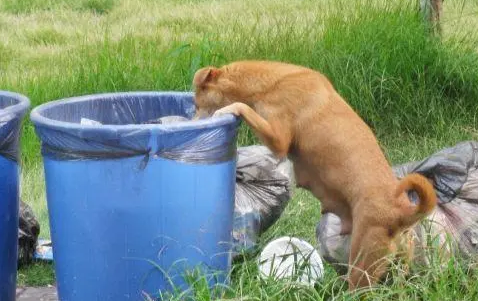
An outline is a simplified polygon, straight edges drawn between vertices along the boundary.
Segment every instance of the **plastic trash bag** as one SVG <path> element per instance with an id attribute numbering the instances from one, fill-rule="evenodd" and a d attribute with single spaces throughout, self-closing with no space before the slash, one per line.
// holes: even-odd
<path id="1" fill-rule="evenodd" d="M 264 232 L 278 220 L 289 201 L 292 196 L 295 185 L 292 163 L 286 159 L 281 161 L 277 159 L 267 147 L 258 145 L 238 148 L 234 218 L 233 235 L 234 250 L 239 253 L 249 250 L 255 246 L 258 238 Z"/>
<path id="2" fill-rule="evenodd" d="M 428 261 L 424 254 L 428 241 L 433 240 L 448 256 L 459 255 L 468 258 L 478 254 L 478 142 L 472 141 L 467 141 L 437 152 L 429 157 L 417 162 L 412 162 L 392 167 L 398 178 L 402 178 L 408 174 L 414 172 L 419 173 L 431 180 L 439 199 L 438 205 L 434 211 L 428 218 L 413 229 L 418 243 L 416 247 L 417 260 L 427 265 Z M 342 274 L 346 273 L 346 267 L 350 246 L 350 235 L 340 235 L 340 220 L 336 215 L 329 213 L 323 215 L 317 225 L 316 234 L 320 252 L 322 257 L 334 266 L 338 273 Z M 417 195 L 411 191 L 409 195 L 412 202 L 417 202 Z"/>
<path id="3" fill-rule="evenodd" d="M 172 116 L 180 116 L 185 121 L 194 116 L 195 108 L 193 94 L 189 92 L 126 92 L 89 95 L 44 104 L 41 109 L 33 110 L 30 118 L 41 141 L 43 156 L 60 160 L 76 161 L 81 160 L 98 160 L 133 157 L 144 157 L 139 164 L 140 169 L 144 169 L 152 156 L 189 163 L 213 164 L 233 160 L 236 156 L 236 144 L 230 142 L 236 138 L 238 119 L 234 116 L 221 116 L 212 121 L 199 120 L 192 124 L 180 121 L 173 125 L 168 119 Z M 155 126 L 161 118 L 169 124 L 162 126 Z"/>
<path id="4" fill-rule="evenodd" d="M 18 162 L 19 156 L 19 137 L 21 129 L 21 123 L 26 111 L 30 104 L 29 100 L 24 96 L 14 93 L 0 90 L 0 155 L 15 162 Z"/>
<path id="5" fill-rule="evenodd" d="M 19 266 L 29 264 L 33 260 L 38 241 L 38 237 L 40 232 L 40 226 L 32 210 L 29 205 L 21 201 L 20 201 L 19 224 L 18 249 L 18 262 Z"/>
<path id="6" fill-rule="evenodd" d="M 188 121 L 189 119 L 185 117 L 173 115 L 174 116 L 165 116 L 158 118 L 145 121 L 142 121 L 141 124 L 164 124 L 177 122 L 184 121 Z M 81 118 L 80 123 L 82 125 L 102 125 L 102 123 L 98 121 L 85 118 Z"/>
<path id="7" fill-rule="evenodd" d="M 8 159 L 13 161 L 18 162 L 19 153 L 18 152 L 18 137 L 20 133 L 20 128 L 21 118 L 19 118 L 14 115 L 2 115 L 0 118 L 0 155 Z"/>

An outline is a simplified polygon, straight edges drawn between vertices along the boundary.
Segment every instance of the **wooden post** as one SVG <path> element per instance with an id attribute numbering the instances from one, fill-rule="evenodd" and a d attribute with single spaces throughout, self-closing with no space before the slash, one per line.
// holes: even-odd
<path id="1" fill-rule="evenodd" d="M 420 0 L 420 9 L 426 21 L 429 25 L 432 33 L 435 34 L 441 35 L 442 31 L 440 22 L 440 18 L 442 14 L 442 7 L 444 0 Z"/>

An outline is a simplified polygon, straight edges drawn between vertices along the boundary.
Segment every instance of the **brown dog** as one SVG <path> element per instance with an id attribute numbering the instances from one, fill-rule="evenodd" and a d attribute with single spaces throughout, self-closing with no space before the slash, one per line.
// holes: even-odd
<path id="1" fill-rule="evenodd" d="M 308 68 L 278 62 L 256 61 L 240 61 L 219 68 L 209 67 L 198 70 L 194 76 L 196 117 L 226 114 L 230 113 L 242 117 L 264 144 L 279 157 L 289 156 L 293 162 L 298 186 L 308 189 L 320 200 L 323 212 L 331 212 L 341 217 L 342 233 L 351 233 L 352 237 L 349 264 L 349 289 L 367 286 L 376 282 L 386 272 L 387 260 L 379 260 L 397 252 L 399 236 L 432 211 L 436 203 L 436 197 L 432 185 L 423 177 L 417 174 L 409 175 L 400 182 L 395 177 L 371 130 L 337 92 L 325 76 Z M 416 190 L 421 202 L 416 206 L 411 203 L 405 192 L 410 189 Z"/>

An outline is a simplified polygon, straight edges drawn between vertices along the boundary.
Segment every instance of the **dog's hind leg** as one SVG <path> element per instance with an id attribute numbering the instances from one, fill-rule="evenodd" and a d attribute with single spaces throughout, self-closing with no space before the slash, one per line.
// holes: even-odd
<path id="1" fill-rule="evenodd" d="M 385 274 L 390 260 L 387 256 L 394 252 L 391 248 L 391 240 L 386 230 L 379 227 L 370 228 L 368 229 L 364 228 L 359 225 L 355 225 L 352 234 L 351 248 L 349 262 L 349 272 L 348 276 L 349 288 L 351 291 L 356 289 L 370 286 L 379 281 L 381 277 Z"/>

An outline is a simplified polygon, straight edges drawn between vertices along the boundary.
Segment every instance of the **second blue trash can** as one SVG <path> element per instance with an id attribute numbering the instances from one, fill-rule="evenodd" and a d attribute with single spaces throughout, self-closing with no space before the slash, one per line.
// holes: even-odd
<path id="1" fill-rule="evenodd" d="M 14 301 L 16 292 L 17 265 L 18 253 L 19 197 L 19 159 L 20 155 L 19 140 L 22 119 L 30 105 L 29 99 L 22 95 L 15 93 L 4 91 L 0 91 L 0 301 Z"/>
<path id="2" fill-rule="evenodd" d="M 186 273 L 197 267 L 208 280 L 210 286 L 225 283 L 230 268 L 232 219 L 234 203 L 237 120 L 233 115 L 198 121 L 188 121 L 169 124 L 152 124 L 148 122 L 162 116 L 179 115 L 190 118 L 195 110 L 192 93 L 184 92 L 134 92 L 93 95 L 51 102 L 32 110 L 31 117 L 42 143 L 48 205 L 58 290 L 60 300 L 78 301 L 91 300 L 143 300 L 145 294 L 154 297 L 176 289 L 187 290 Z M 81 118 L 97 121 L 101 124 L 87 125 L 81 124 Z"/>

